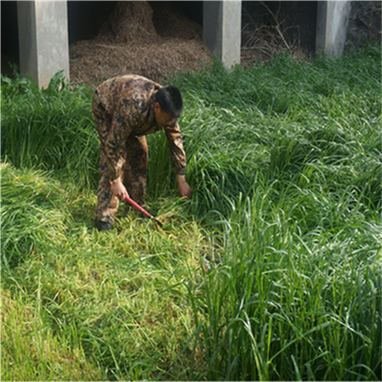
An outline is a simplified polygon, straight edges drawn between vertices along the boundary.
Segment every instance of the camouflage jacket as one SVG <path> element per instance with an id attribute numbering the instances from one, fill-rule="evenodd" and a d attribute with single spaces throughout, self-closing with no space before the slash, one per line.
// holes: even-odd
<path id="1" fill-rule="evenodd" d="M 161 85 L 141 76 L 135 75 L 126 75 L 119 77 L 115 77 L 104 82 L 96 89 L 94 98 L 98 98 L 99 102 L 105 110 L 111 122 L 110 126 L 110 130 L 106 136 L 106 141 L 101 143 L 106 155 L 111 179 L 117 178 L 122 172 L 125 161 L 127 147 L 126 146 L 126 141 L 129 135 L 144 136 L 155 132 L 159 130 L 164 130 L 168 143 L 171 159 L 177 174 L 184 175 L 186 168 L 186 158 L 180 130 L 178 123 L 171 127 L 162 128 L 157 125 L 154 116 L 155 95 Z"/>

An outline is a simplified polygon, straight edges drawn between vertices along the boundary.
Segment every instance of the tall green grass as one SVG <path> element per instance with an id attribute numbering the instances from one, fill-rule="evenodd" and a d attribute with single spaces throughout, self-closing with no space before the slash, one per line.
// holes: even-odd
<path id="1" fill-rule="evenodd" d="M 163 222 L 163 230 L 131 213 L 127 215 L 120 209 L 115 230 L 103 236 L 91 227 L 96 201 L 98 144 L 90 112 L 91 92 L 82 87 L 71 90 L 58 74 L 53 80 L 49 90 L 41 91 L 25 80 L 2 78 L 2 242 L 3 336 L 2 378 L 8 380 L 34 379 L 55 380 L 63 379 L 248 380 L 380 380 L 381 370 L 381 147 L 381 48 L 376 45 L 338 59 L 319 57 L 312 62 L 298 63 L 286 54 L 280 54 L 268 65 L 257 64 L 244 71 L 239 65 L 229 72 L 216 62 L 213 69 L 184 74 L 170 80 L 182 90 L 186 107 L 180 122 L 188 159 L 187 178 L 194 192 L 190 202 L 179 199 L 165 136 L 160 133 L 149 136 L 148 207 Z M 18 340 L 25 335 L 35 344 L 31 352 Z M 75 365 L 70 375 L 67 359 Z M 25 333 L 26 322 L 34 322 Z M 11 305 L 21 314 L 12 314 Z M 45 350 L 38 344 L 47 343 Z"/>
<path id="2" fill-rule="evenodd" d="M 32 79 L 23 79 L 17 78 L 13 81 L 6 77 L 2 77 L 2 133 L 1 138 L 2 156 L 18 167 L 29 168 L 39 168 L 50 171 L 54 170 L 69 181 L 84 187 L 91 187 L 95 185 L 98 166 L 99 145 L 93 125 L 91 110 L 91 93 L 84 87 L 77 87 L 73 91 L 63 77 L 63 73 L 59 72 L 52 79 L 47 89 L 40 90 L 34 83 Z"/>
<path id="3" fill-rule="evenodd" d="M 1 181 L 2 185 L 1 194 L 1 228 L 2 260 L 5 265 L 15 267 L 20 262 L 29 259 L 31 252 L 35 250 L 44 251 L 50 248 L 52 243 L 56 243 L 66 239 L 67 224 L 71 221 L 71 216 L 65 210 L 66 199 L 68 195 L 61 187 L 59 182 L 49 181 L 41 170 L 37 171 L 26 169 L 22 171 L 15 171 L 7 162 L 1 165 Z"/>
<path id="4" fill-rule="evenodd" d="M 225 235 L 222 254 L 216 264 L 206 259 L 211 268 L 201 283 L 196 283 L 190 293 L 196 317 L 203 316 L 198 328 L 199 338 L 206 351 L 207 379 L 250 380 L 334 380 L 379 379 L 381 372 L 381 242 L 380 227 L 381 191 L 381 62 L 380 49 L 371 47 L 366 52 L 334 60 L 319 58 L 312 64 L 298 64 L 287 56 L 278 56 L 270 67 L 258 66 L 243 72 L 239 67 L 228 75 L 219 71 L 184 79 L 199 90 L 191 95 L 198 107 L 198 117 L 189 120 L 192 143 L 196 129 L 201 146 L 194 153 L 191 172 L 196 179 L 196 188 L 202 184 L 199 203 L 224 215 L 216 224 L 223 224 Z M 195 298 L 194 291 L 200 291 L 202 298 Z"/>
<path id="5" fill-rule="evenodd" d="M 349 213 L 345 208 L 338 208 L 333 220 L 342 216 L 344 222 L 336 225 L 336 229 L 326 229 L 318 224 L 313 230 L 303 233 L 289 206 L 282 203 L 275 204 L 261 181 L 255 185 L 260 192 L 251 199 L 243 200 L 226 222 L 223 256 L 216 259 L 206 258 L 209 269 L 201 283 L 194 283 L 189 295 L 193 301 L 196 317 L 202 312 L 200 341 L 205 345 L 206 358 L 209 362 L 207 372 L 208 380 L 285 380 L 293 378 L 297 380 L 377 380 L 380 374 L 381 322 L 381 255 L 379 218 L 372 223 L 365 221 L 363 214 L 356 210 Z M 306 202 L 302 194 L 294 198 L 296 205 Z M 326 196 L 322 196 L 320 202 L 337 204 Z M 348 197 L 345 190 L 343 199 L 346 204 Z"/>

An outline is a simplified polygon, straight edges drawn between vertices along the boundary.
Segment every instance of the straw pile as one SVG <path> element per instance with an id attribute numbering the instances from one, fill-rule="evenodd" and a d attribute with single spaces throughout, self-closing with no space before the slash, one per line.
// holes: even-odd
<path id="1" fill-rule="evenodd" d="M 147 1 L 120 1 L 116 6 L 110 17 L 101 28 L 98 35 L 95 39 L 78 41 L 70 46 L 70 73 L 71 81 L 75 84 L 84 83 L 95 85 L 110 77 L 131 73 L 138 74 L 159 82 L 175 73 L 187 70 L 199 68 L 212 62 L 212 55 L 209 50 L 204 44 L 201 37 L 201 28 L 198 24 L 175 12 L 168 6 L 156 10 L 156 27 L 153 21 L 153 10 Z"/>
<path id="2" fill-rule="evenodd" d="M 150 5 L 145 1 L 131 2 L 129 1 L 123 2 L 124 1 L 117 3 L 111 15 L 101 28 L 98 36 L 98 40 L 113 42 L 129 43 L 133 42 L 137 43 L 151 39 L 156 39 L 157 34 L 152 21 L 153 17 L 153 11 Z"/>

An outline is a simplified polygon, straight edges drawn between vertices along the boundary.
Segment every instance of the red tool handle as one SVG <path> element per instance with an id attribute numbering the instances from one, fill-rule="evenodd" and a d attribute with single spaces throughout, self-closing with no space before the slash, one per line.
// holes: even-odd
<path id="1" fill-rule="evenodd" d="M 146 216 L 151 219 L 155 218 L 151 215 L 142 207 L 129 197 L 127 196 L 125 196 L 125 200 L 129 203 L 139 211 L 143 213 Z"/>

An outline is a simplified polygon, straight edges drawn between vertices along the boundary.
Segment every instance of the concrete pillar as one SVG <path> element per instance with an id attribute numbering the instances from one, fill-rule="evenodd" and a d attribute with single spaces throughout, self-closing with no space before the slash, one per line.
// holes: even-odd
<path id="1" fill-rule="evenodd" d="M 40 88 L 47 87 L 53 75 L 63 69 L 65 77 L 69 80 L 69 54 L 68 33 L 67 10 L 67 1 L 43 1 L 35 0 L 33 1 L 17 1 L 19 37 L 20 61 L 20 73 L 24 78 L 27 74 L 32 77 Z"/>
<path id="2" fill-rule="evenodd" d="M 216 56 L 220 57 L 225 66 L 229 68 L 236 64 L 240 64 L 241 38 L 241 0 L 234 1 L 203 1 L 203 40 L 206 45 L 212 52 Z"/>
<path id="3" fill-rule="evenodd" d="M 317 16 L 316 43 L 316 52 L 323 52 L 330 57 L 340 57 L 342 54 L 344 49 L 348 24 L 350 15 L 351 5 L 351 1 L 318 1 Z"/>

